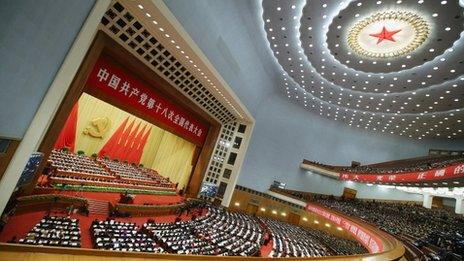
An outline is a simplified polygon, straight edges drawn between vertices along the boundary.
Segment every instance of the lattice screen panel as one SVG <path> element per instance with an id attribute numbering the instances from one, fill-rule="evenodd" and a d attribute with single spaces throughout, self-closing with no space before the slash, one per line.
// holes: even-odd
<path id="1" fill-rule="evenodd" d="M 213 153 L 213 157 L 212 157 L 203 181 L 211 183 L 218 185 L 224 168 L 223 168 L 229 152 L 232 145 L 232 141 L 234 136 L 237 129 L 237 122 L 222 125 L 220 136 L 217 142 Z M 212 198 L 202 197 L 203 198 L 212 200 Z"/>
<path id="2" fill-rule="evenodd" d="M 127 49 L 135 52 L 142 61 L 167 80 L 174 86 L 198 105 L 207 111 L 219 121 L 224 124 L 225 123 L 235 121 L 235 116 L 219 101 L 214 96 L 210 91 L 206 89 L 202 83 L 158 41 L 142 25 L 120 2 L 114 1 L 105 14 L 101 21 L 102 29 L 108 33 L 112 34 L 113 38 Z"/>

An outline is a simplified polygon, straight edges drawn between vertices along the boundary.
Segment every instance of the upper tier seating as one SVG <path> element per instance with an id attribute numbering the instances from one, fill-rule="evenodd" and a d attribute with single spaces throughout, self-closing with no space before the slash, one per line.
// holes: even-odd
<path id="1" fill-rule="evenodd" d="M 303 162 L 304 164 L 311 165 L 332 171 L 339 172 L 349 172 L 359 174 L 390 174 L 408 172 L 413 172 L 424 171 L 433 169 L 442 168 L 455 164 L 464 162 L 464 157 L 460 156 L 446 156 L 438 157 L 422 157 L 415 159 L 408 159 L 397 161 L 352 167 L 348 166 L 336 166 L 323 164 L 315 161 L 305 160 Z"/>
<path id="2" fill-rule="evenodd" d="M 161 253 L 165 251 L 155 243 L 156 242 L 145 233 L 142 232 L 134 223 L 122 222 L 111 220 L 102 221 L 94 220 L 92 223 L 91 230 L 94 240 L 94 247 L 100 249 L 122 251 L 151 252 Z"/>
<path id="3" fill-rule="evenodd" d="M 329 256 L 330 254 L 326 247 L 319 243 L 317 239 L 305 229 L 275 220 L 264 218 L 259 218 L 269 229 L 271 233 L 273 241 L 273 249 L 269 256 L 272 257 L 312 257 Z"/>
<path id="4" fill-rule="evenodd" d="M 79 221 L 76 219 L 71 219 L 67 217 L 45 216 L 39 223 L 32 228 L 25 238 L 19 240 L 19 243 L 37 245 L 52 246 L 75 247 L 80 247 L 81 233 L 79 227 Z"/>
<path id="5" fill-rule="evenodd" d="M 79 173 L 109 176 L 112 175 L 92 159 L 84 155 L 79 155 L 71 153 L 67 153 L 57 150 L 53 150 L 50 155 L 49 161 L 53 167 L 56 167 L 59 172 Z"/>
<path id="6" fill-rule="evenodd" d="M 424 171 L 428 170 L 446 167 L 456 163 L 463 162 L 464 158 L 462 157 L 454 157 L 450 160 L 447 156 L 445 159 L 438 157 L 439 158 L 434 158 L 411 163 L 407 166 L 395 167 L 380 167 L 372 166 L 366 165 L 368 166 L 346 167 L 341 170 L 343 171 L 357 173 L 377 173 L 386 174 L 408 172 Z"/>
<path id="7" fill-rule="evenodd" d="M 458 215 L 442 209 L 427 209 L 418 205 L 395 203 L 385 203 L 355 200 L 341 199 L 337 199 L 333 197 L 320 197 L 314 197 L 317 202 L 328 207 L 345 213 L 352 216 L 356 216 L 368 222 L 375 224 L 380 228 L 392 234 L 397 235 L 404 236 L 414 241 L 419 241 L 428 242 L 444 249 L 450 248 L 454 253 L 464 256 L 464 217 Z"/>
<path id="8" fill-rule="evenodd" d="M 207 215 L 192 221 L 179 222 L 173 223 L 161 223 L 147 222 L 143 227 L 152 232 L 156 240 L 162 242 L 166 249 L 172 253 L 185 254 L 220 255 L 247 256 L 257 255 L 263 240 L 263 230 L 254 218 L 247 215 L 236 213 L 231 213 L 215 207 L 209 207 Z"/>

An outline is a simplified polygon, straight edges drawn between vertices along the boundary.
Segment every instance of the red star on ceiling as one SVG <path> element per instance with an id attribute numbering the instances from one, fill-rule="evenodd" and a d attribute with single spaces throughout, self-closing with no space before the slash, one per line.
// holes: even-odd
<path id="1" fill-rule="evenodd" d="M 381 43 L 384 40 L 388 40 L 394 42 L 396 42 L 394 38 L 392 36 L 401 31 L 401 28 L 400 30 L 388 31 L 384 25 L 383 28 L 381 32 L 379 33 L 373 34 L 369 34 L 370 36 L 378 38 L 377 44 Z"/>

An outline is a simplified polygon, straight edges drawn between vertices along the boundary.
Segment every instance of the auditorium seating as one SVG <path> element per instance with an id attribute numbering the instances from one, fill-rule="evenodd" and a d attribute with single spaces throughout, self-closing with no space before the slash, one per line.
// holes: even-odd
<path id="1" fill-rule="evenodd" d="M 94 247 L 98 249 L 121 251 L 150 252 L 162 253 L 164 250 L 156 244 L 156 242 L 145 233 L 142 232 L 134 223 L 124 222 L 120 222 L 112 220 L 108 220 L 102 221 L 94 220 L 91 226 L 91 230 L 94 241 Z"/>
<path id="2" fill-rule="evenodd" d="M 330 255 L 330 253 L 325 246 L 319 243 L 317 239 L 312 236 L 308 231 L 303 228 L 295 226 L 275 220 L 260 217 L 259 219 L 267 226 L 272 236 L 273 244 L 272 252 L 270 253 L 270 257 L 317 257 Z"/>
<path id="3" fill-rule="evenodd" d="M 214 207 L 209 207 L 207 215 L 191 221 L 178 222 L 174 223 L 161 223 L 147 222 L 144 226 L 147 230 L 151 231 L 156 239 L 162 243 L 169 252 L 180 254 L 224 255 L 235 256 L 249 256 L 258 255 L 263 239 L 263 230 L 259 224 L 253 217 L 243 214 L 233 213 Z"/>
<path id="4" fill-rule="evenodd" d="M 336 255 L 346 255 L 363 254 L 367 253 L 367 249 L 366 249 L 358 242 L 342 238 L 336 237 L 332 235 L 320 230 L 316 230 L 308 228 L 305 228 L 306 231 L 321 242 L 326 246 L 330 248 Z"/>
<path id="5" fill-rule="evenodd" d="M 428 243 L 442 249 L 447 249 L 459 255 L 464 256 L 464 217 L 443 209 L 426 209 L 421 206 L 412 204 L 392 203 L 343 199 L 333 197 L 317 196 L 314 200 L 321 204 L 349 215 L 358 217 L 366 221 L 374 224 L 380 228 L 392 234 L 408 238 L 412 243 L 423 242 Z"/>
<path id="6" fill-rule="evenodd" d="M 97 161 L 106 167 L 113 173 L 118 176 L 124 179 L 140 180 L 145 181 L 165 181 L 166 185 L 168 182 L 163 179 L 155 172 L 149 174 L 145 169 L 127 163 L 123 163 L 115 161 L 111 161 L 107 159 L 98 159 Z"/>
<path id="7" fill-rule="evenodd" d="M 359 174 L 392 174 L 406 172 L 414 172 L 442 168 L 455 164 L 464 162 L 464 157 L 457 155 L 451 156 L 430 156 L 411 159 L 407 159 L 390 162 L 379 163 L 370 165 L 366 165 L 353 167 L 349 166 L 336 166 L 324 164 L 316 161 L 303 160 L 303 164 L 311 165 L 331 171 L 340 172 L 349 172 Z"/>
<path id="8" fill-rule="evenodd" d="M 72 153 L 67 153 L 63 151 L 53 150 L 51 153 L 48 161 L 50 162 L 53 167 L 57 168 L 58 173 L 59 172 L 76 173 L 80 173 L 97 175 L 106 176 L 110 176 L 111 174 L 93 160 L 88 157 L 84 155 L 80 155 Z"/>
<path id="9" fill-rule="evenodd" d="M 93 159 L 83 155 L 79 155 L 68 152 L 53 150 L 48 160 L 51 165 L 57 171 L 51 171 L 49 175 L 49 180 L 52 185 L 63 184 L 85 187 L 83 186 L 111 187 L 144 190 L 151 190 L 170 191 L 175 192 L 175 186 L 168 180 L 163 177 L 153 170 L 128 164 L 101 158 Z"/>
<path id="10" fill-rule="evenodd" d="M 46 216 L 36 225 L 35 225 L 25 237 L 19 240 L 19 243 L 25 244 L 36 245 L 52 246 L 73 247 L 81 247 L 81 233 L 79 227 L 79 221 L 76 219 L 71 219 L 67 217 Z"/>
<path id="11" fill-rule="evenodd" d="M 357 173 L 375 173 L 386 174 L 406 172 L 410 172 L 423 171 L 440 168 L 443 168 L 456 163 L 463 162 L 464 158 L 460 156 L 458 157 L 455 156 L 450 158 L 449 157 L 445 157 L 431 158 L 415 162 L 411 162 L 406 166 L 389 167 L 375 166 L 368 166 L 346 167 L 341 170 L 343 171 Z"/>

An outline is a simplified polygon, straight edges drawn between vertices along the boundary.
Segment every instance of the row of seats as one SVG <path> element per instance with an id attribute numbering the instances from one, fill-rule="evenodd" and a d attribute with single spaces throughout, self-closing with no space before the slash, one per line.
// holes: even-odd
<path id="1" fill-rule="evenodd" d="M 76 219 L 71 219 L 68 217 L 45 216 L 41 221 L 30 230 L 26 237 L 19 240 L 19 243 L 25 244 L 36 245 L 52 246 L 75 247 L 80 247 L 81 233 L 79 227 L 79 221 Z"/>
<path id="2" fill-rule="evenodd" d="M 362 246 L 359 242 L 346 239 L 337 237 L 319 230 L 309 229 L 311 228 L 305 228 L 313 237 L 317 239 L 325 245 L 329 247 L 336 255 L 346 255 L 363 254 L 367 253 L 367 249 Z"/>
<path id="3" fill-rule="evenodd" d="M 394 235 L 398 235 L 413 239 L 413 241 L 417 241 L 428 242 L 444 250 L 453 252 L 464 257 L 464 217 L 443 209 L 428 209 L 421 206 L 413 204 L 393 203 L 370 201 L 366 201 L 319 196 L 315 197 L 315 201 L 330 208 L 343 212 L 349 215 L 358 217 L 368 222 L 375 224 L 380 228 Z"/>
<path id="4" fill-rule="evenodd" d="M 122 187 L 127 186 L 131 188 L 138 189 L 158 190 L 161 189 L 175 191 L 175 186 L 169 180 L 159 175 L 156 171 L 124 163 L 99 158 L 95 160 L 84 155 L 79 155 L 56 150 L 53 150 L 48 161 L 57 171 L 50 171 L 50 180 L 55 184 L 89 185 L 93 186 L 112 187 Z"/>
<path id="5" fill-rule="evenodd" d="M 94 220 L 91 225 L 90 231 L 95 249 L 122 251 L 185 254 L 227 256 L 261 256 L 260 250 L 262 245 L 269 241 L 265 240 L 270 233 L 273 240 L 273 247 L 270 257 L 311 257 L 326 256 L 331 254 L 323 240 L 317 236 L 321 231 L 314 231 L 271 219 L 259 218 L 244 214 L 230 212 L 222 208 L 208 206 L 206 215 L 200 217 L 192 216 L 192 220 L 169 223 L 157 223 L 151 220 L 139 227 L 134 223 L 111 220 Z M 67 217 L 50 217 L 46 216 L 19 242 L 24 244 L 79 247 L 81 238 L 78 220 Z M 332 238 L 331 244 L 344 245 L 343 239 Z M 352 250 L 347 250 L 342 254 L 353 254 Z"/>
<path id="6" fill-rule="evenodd" d="M 433 169 L 443 168 L 459 162 L 464 162 L 464 157 L 457 157 L 459 158 L 447 159 L 442 159 L 438 158 L 436 159 L 430 159 L 410 164 L 408 166 L 396 167 L 381 167 L 367 166 L 347 167 L 342 169 L 342 171 L 350 172 L 355 173 L 372 173 L 389 174 L 407 172 L 414 172 L 425 171 Z"/>
<path id="7" fill-rule="evenodd" d="M 85 177 L 75 176 L 63 174 L 56 174 L 49 178 L 55 184 L 60 184 L 83 185 L 91 186 L 112 187 L 119 187 L 131 189 L 159 190 L 161 189 L 165 190 L 166 187 L 157 184 L 139 184 L 135 181 L 122 180 L 118 179 L 111 180 L 98 178 L 89 177 Z M 167 187 L 169 189 L 173 190 L 175 188 Z"/>
<path id="8" fill-rule="evenodd" d="M 120 222 L 112 220 L 108 220 L 102 221 L 94 220 L 91 226 L 91 230 L 94 241 L 94 247 L 98 249 L 121 251 L 150 252 L 160 253 L 164 252 L 163 248 L 159 247 L 155 241 L 145 233 L 142 232 L 134 223 L 124 222 Z"/>
<path id="9" fill-rule="evenodd" d="M 275 220 L 259 217 L 260 221 L 264 223 L 269 230 L 273 241 L 273 247 L 271 252 L 268 256 L 272 257 L 312 257 L 329 256 L 330 254 L 326 247 L 310 234 L 306 229 Z"/>
<path id="10" fill-rule="evenodd" d="M 84 155 L 79 155 L 71 153 L 66 153 L 62 151 L 52 150 L 52 151 L 48 160 L 53 167 L 57 168 L 58 171 L 63 172 L 73 172 L 80 173 L 93 174 L 107 176 L 111 176 L 111 174 L 93 160 L 88 157 Z"/>
<path id="11" fill-rule="evenodd" d="M 106 159 L 98 159 L 97 161 L 99 162 L 106 167 L 112 172 L 118 176 L 122 178 L 133 179 L 149 181 L 153 181 L 153 179 L 149 176 L 148 176 L 137 167 L 130 164 L 113 161 Z"/>
<path id="12" fill-rule="evenodd" d="M 198 219 L 190 221 L 171 223 L 157 223 L 149 222 L 143 225 L 147 230 L 151 231 L 156 239 L 164 243 L 167 249 L 174 253 L 183 254 L 222 255 L 245 256 L 250 256 L 258 254 L 261 245 L 263 241 L 263 229 L 253 218 L 247 215 L 236 213 L 232 213 L 218 208 L 210 207 L 207 215 Z"/>

